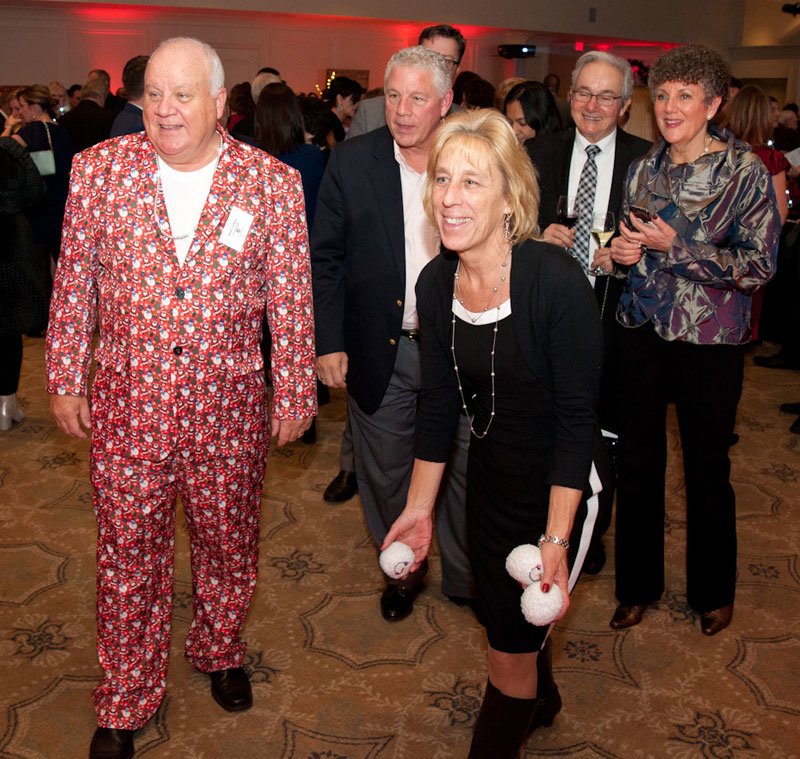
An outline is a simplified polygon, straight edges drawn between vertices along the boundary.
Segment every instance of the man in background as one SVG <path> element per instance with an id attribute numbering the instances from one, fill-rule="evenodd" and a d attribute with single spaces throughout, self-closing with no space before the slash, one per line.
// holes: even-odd
<path id="1" fill-rule="evenodd" d="M 113 114 L 103 107 L 109 92 L 103 79 L 95 78 L 87 80 L 81 87 L 81 99 L 77 107 L 63 115 L 58 123 L 69 133 L 75 152 L 79 152 L 108 138 L 114 118 Z"/>
<path id="2" fill-rule="evenodd" d="M 115 118 L 110 131 L 110 137 L 114 137 L 144 131 L 143 112 L 144 86 L 144 76 L 149 57 L 145 55 L 140 55 L 129 60 L 124 67 L 122 75 L 123 84 L 128 100 Z"/>

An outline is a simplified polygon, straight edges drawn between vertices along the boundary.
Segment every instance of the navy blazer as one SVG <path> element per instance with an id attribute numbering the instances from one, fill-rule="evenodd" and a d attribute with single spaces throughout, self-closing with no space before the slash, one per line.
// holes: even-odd
<path id="1" fill-rule="evenodd" d="M 317 348 L 318 356 L 343 351 L 348 355 L 347 387 L 349 393 L 365 413 L 374 413 L 380 405 L 392 374 L 401 331 L 405 291 L 405 251 L 402 191 L 399 166 L 394 156 L 393 139 L 387 126 L 339 144 L 332 152 L 320 189 L 311 245 Z"/>
<path id="2" fill-rule="evenodd" d="M 110 131 L 110 137 L 116 137 L 134 133 L 144 131 L 143 114 L 143 109 L 130 103 L 125 103 L 122 109 L 115 118 Z"/>

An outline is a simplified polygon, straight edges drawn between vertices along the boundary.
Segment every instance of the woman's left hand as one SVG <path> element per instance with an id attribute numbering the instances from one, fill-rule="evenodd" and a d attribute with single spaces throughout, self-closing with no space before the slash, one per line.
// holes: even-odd
<path id="1" fill-rule="evenodd" d="M 620 233 L 625 240 L 630 243 L 636 243 L 650 250 L 665 252 L 669 251 L 672 246 L 676 234 L 675 230 L 663 221 L 659 216 L 655 215 L 650 222 L 644 222 L 631 213 L 629 219 L 634 228 L 629 227 L 624 221 L 620 221 Z"/>
<path id="2" fill-rule="evenodd" d="M 569 570 L 567 562 L 567 551 L 564 547 L 549 543 L 542 543 L 540 549 L 542 557 L 543 571 L 541 582 L 541 588 L 543 592 L 547 592 L 556 584 L 561 591 L 563 600 L 561 609 L 555 620 L 563 618 L 566 614 L 570 605 L 568 581 L 569 577 Z"/>

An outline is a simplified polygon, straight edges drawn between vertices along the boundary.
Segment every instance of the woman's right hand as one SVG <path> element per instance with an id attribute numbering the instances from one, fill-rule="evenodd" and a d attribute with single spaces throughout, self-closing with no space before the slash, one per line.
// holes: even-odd
<path id="1" fill-rule="evenodd" d="M 621 235 L 612 238 L 610 245 L 611 257 L 615 263 L 626 266 L 632 266 L 638 263 L 643 254 L 643 248 L 641 243 L 626 238 L 626 233 L 630 234 L 631 230 L 626 226 L 624 222 L 620 222 L 620 229 Z"/>
<path id="2" fill-rule="evenodd" d="M 399 541 L 407 545 L 415 552 L 415 562 L 410 569 L 411 572 L 416 571 L 428 555 L 432 539 L 432 513 L 426 509 L 415 510 L 407 506 L 391 527 L 380 547 L 382 551 L 389 547 L 394 541 Z"/>

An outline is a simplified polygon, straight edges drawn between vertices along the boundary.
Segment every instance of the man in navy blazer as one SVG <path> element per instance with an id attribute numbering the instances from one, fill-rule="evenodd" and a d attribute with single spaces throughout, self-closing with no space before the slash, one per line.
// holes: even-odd
<path id="1" fill-rule="evenodd" d="M 576 231 L 558 223 L 557 208 L 559 196 L 576 197 L 587 145 L 596 145 L 601 149 L 596 158 L 597 178 L 594 213 L 614 212 L 617 229 L 623 207 L 625 178 L 630 164 L 649 150 L 651 143 L 626 132 L 617 126 L 619 118 L 630 106 L 633 89 L 633 73 L 627 61 L 604 52 L 592 51 L 579 58 L 573 71 L 569 102 L 574 128 L 534 138 L 525 145 L 539 177 L 541 195 L 539 222 L 544 240 L 571 249 Z M 624 280 L 607 275 L 595 276 L 593 272 L 601 263 L 607 272 L 611 271 L 610 253 L 597 250 L 595 240 L 590 240 L 590 266 L 586 273 L 594 287 L 603 323 L 603 363 L 599 416 L 603 431 L 617 435 L 614 415 L 615 396 L 612 377 L 614 324 L 617 304 Z M 615 485 L 610 453 L 606 446 L 598 445 L 595 452 L 595 462 L 603 484 L 595 539 L 584 564 L 584 571 L 598 573 L 606 561 L 601 538 L 610 523 Z M 615 437 L 606 437 L 606 441 L 614 441 Z"/>
<path id="2" fill-rule="evenodd" d="M 112 125 L 109 137 L 115 137 L 144 131 L 143 114 L 144 88 L 144 75 L 149 59 L 148 55 L 139 55 L 129 60 L 124 67 L 122 75 L 123 85 L 128 99 L 122 109 L 117 115 Z"/>
<path id="3" fill-rule="evenodd" d="M 347 387 L 359 492 L 371 535 L 378 546 L 404 507 L 412 468 L 417 397 L 421 384 L 415 285 L 419 272 L 439 251 L 439 241 L 422 208 L 422 193 L 428 154 L 436 128 L 450 107 L 452 95 L 449 64 L 441 54 L 420 46 L 397 51 L 388 62 L 385 80 L 387 125 L 341 144 L 333 150 L 320 190 L 312 240 L 312 261 L 319 377 L 328 387 Z M 466 442 L 462 437 L 462 446 L 456 446 L 437 507 L 437 531 L 441 549 L 443 592 L 451 597 L 468 598 L 474 594 L 466 547 L 464 479 L 466 467 Z M 391 622 L 408 616 L 425 573 L 425 565 L 404 581 L 389 580 L 381 600 L 382 615 Z"/>

